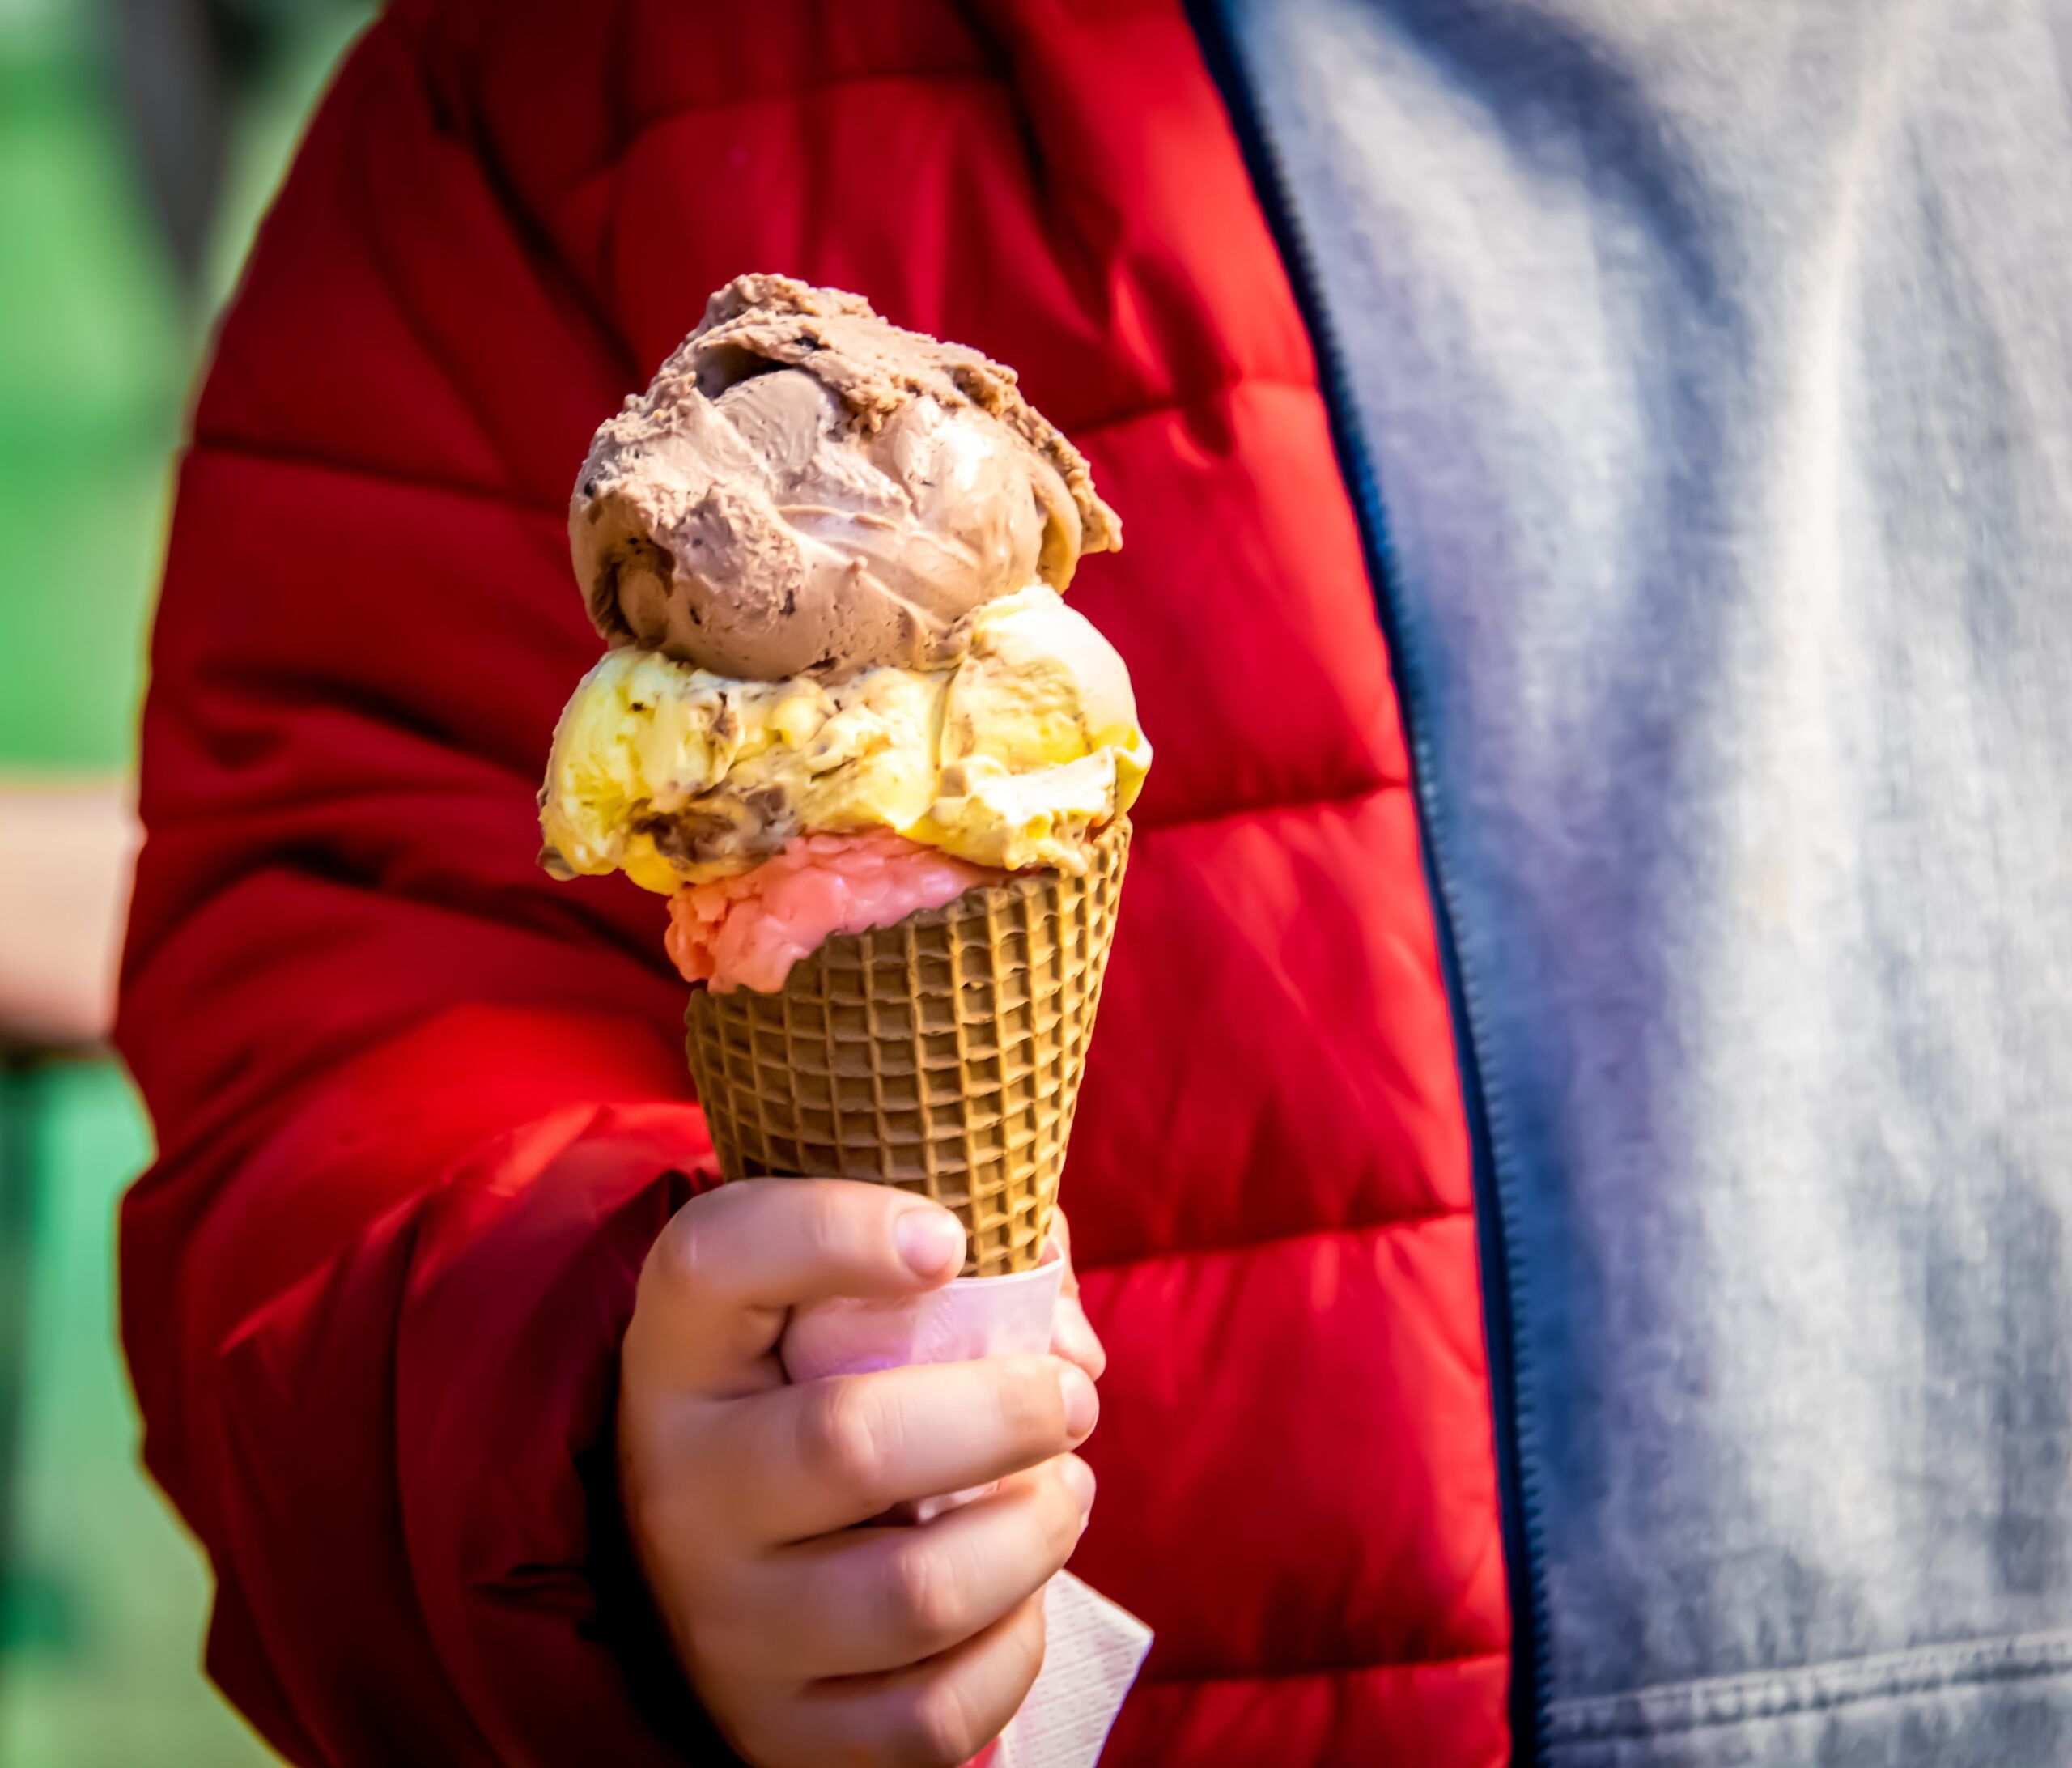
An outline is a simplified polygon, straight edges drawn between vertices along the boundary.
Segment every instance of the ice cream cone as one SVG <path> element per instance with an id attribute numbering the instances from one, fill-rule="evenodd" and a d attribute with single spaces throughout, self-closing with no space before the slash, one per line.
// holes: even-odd
<path id="1" fill-rule="evenodd" d="M 981 887 L 882 929 L 835 936 L 795 967 L 778 992 L 695 991 L 686 1016 L 689 1059 L 725 1177 L 833 1175 L 898 1185 L 953 1209 L 968 1230 L 966 1276 L 1000 1275 L 1034 1267 L 1047 1240 L 1116 916 L 1131 830 L 1122 817 L 1097 835 L 1085 877 L 1042 870 Z"/>

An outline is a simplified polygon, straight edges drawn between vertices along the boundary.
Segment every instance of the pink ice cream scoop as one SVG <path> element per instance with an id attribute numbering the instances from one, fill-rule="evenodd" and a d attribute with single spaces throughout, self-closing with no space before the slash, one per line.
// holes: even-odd
<path id="1" fill-rule="evenodd" d="M 834 934 L 893 925 L 915 912 L 945 905 L 971 888 L 1007 877 L 884 831 L 854 835 L 810 834 L 794 839 L 773 857 L 737 876 L 684 888 L 672 895 L 666 950 L 686 980 L 723 993 L 740 987 L 770 993 L 781 988 L 792 967 Z"/>

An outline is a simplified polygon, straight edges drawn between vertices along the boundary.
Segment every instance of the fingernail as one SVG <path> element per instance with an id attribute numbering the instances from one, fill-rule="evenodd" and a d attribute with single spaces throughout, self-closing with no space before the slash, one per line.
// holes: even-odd
<path id="1" fill-rule="evenodd" d="M 943 1209 L 932 1205 L 914 1209 L 900 1216 L 894 1226 L 895 1241 L 901 1256 L 915 1274 L 925 1277 L 939 1277 L 962 1264 L 964 1251 L 964 1230 L 956 1217 Z"/>
<path id="2" fill-rule="evenodd" d="M 1068 1434 L 1076 1443 L 1088 1434 L 1093 1429 L 1098 1416 L 1098 1400 L 1093 1383 L 1076 1365 L 1060 1362 L 1058 1375 Z"/>
<path id="3" fill-rule="evenodd" d="M 1064 1460 L 1059 1476 L 1083 1515 L 1089 1512 L 1094 1500 L 1096 1483 L 1092 1470 L 1084 1460 L 1076 1456 L 1068 1456 Z"/>

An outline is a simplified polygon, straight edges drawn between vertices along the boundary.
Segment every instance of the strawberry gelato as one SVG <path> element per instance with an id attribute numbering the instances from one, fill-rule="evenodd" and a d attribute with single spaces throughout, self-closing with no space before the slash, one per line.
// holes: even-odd
<path id="1" fill-rule="evenodd" d="M 745 873 L 680 889 L 670 898 L 666 950 L 686 981 L 722 993 L 742 986 L 766 993 L 779 990 L 793 966 L 834 935 L 894 925 L 911 914 L 942 906 L 972 888 L 1006 876 L 886 831 L 876 831 L 858 835 L 807 835 L 793 840 L 776 856 Z"/>

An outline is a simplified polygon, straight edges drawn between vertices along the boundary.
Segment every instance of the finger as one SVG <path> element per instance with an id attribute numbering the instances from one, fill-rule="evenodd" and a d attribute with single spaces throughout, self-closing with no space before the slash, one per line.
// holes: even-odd
<path id="1" fill-rule="evenodd" d="M 990 1628 L 937 1658 L 888 1676 L 815 1685 L 783 1713 L 771 1758 L 784 1765 L 864 1762 L 898 1768 L 959 1768 L 1002 1732 L 1019 1709 L 1042 1668 L 1044 1651 L 1044 1608 L 1040 1595 L 1031 1597 Z"/>
<path id="2" fill-rule="evenodd" d="M 1054 1315 L 1051 1350 L 1055 1355 L 1065 1358 L 1082 1370 L 1092 1379 L 1098 1380 L 1106 1370 L 1106 1351 L 1081 1303 L 1074 1298 L 1061 1297 Z"/>
<path id="3" fill-rule="evenodd" d="M 1085 1439 L 1098 1417 L 1098 1398 L 1085 1372 L 1056 1357 L 1033 1354 L 833 1377 L 764 1393 L 716 1410 L 701 1426 L 699 1456 L 732 1528 L 748 1541 L 769 1545 L 800 1541 L 870 1519 L 900 1503 L 987 1483 L 1050 1460 Z"/>
<path id="4" fill-rule="evenodd" d="M 757 1652 L 779 1647 L 792 1673 L 808 1679 L 889 1672 L 932 1658 L 984 1630 L 1038 1590 L 1067 1562 L 1082 1533 L 1092 1499 L 1092 1472 L 1074 1456 L 1004 1481 L 997 1490 L 920 1527 L 881 1527 L 843 1532 L 793 1548 L 764 1563 L 757 1575 L 759 1612 L 783 1617 L 781 1640 L 741 1639 L 735 1648 Z"/>
<path id="5" fill-rule="evenodd" d="M 1062 1292 L 1066 1297 L 1076 1298 L 1080 1290 L 1072 1259 L 1069 1225 L 1066 1213 L 1060 1208 L 1053 1213 L 1049 1239 L 1056 1247 L 1064 1267 L 1062 1277 Z"/>
<path id="6" fill-rule="evenodd" d="M 1054 1213 L 1050 1235 L 1063 1264 L 1061 1298 L 1054 1314 L 1051 1350 L 1081 1366 L 1092 1379 L 1098 1380 L 1106 1368 L 1106 1352 L 1079 1299 L 1080 1286 L 1072 1259 L 1069 1222 L 1061 1209 Z"/>
<path id="7" fill-rule="evenodd" d="M 950 1211 L 891 1187 L 839 1179 L 763 1179 L 732 1182 L 690 1201 L 671 1219 L 649 1254 L 640 1277 L 640 1303 L 626 1354 L 643 1379 L 677 1391 L 718 1396 L 756 1391 L 769 1385 L 766 1365 L 791 1307 L 836 1296 L 892 1298 L 936 1287 L 955 1276 L 963 1260 L 964 1230 Z"/>

